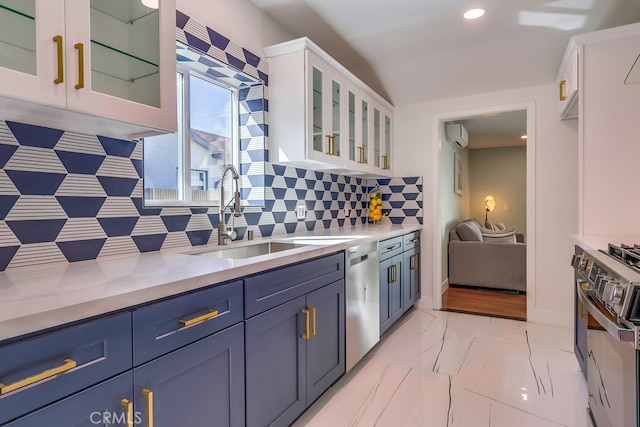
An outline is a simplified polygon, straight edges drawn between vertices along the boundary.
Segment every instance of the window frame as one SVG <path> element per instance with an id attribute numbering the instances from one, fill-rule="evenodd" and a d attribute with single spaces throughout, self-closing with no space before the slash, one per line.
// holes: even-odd
<path id="1" fill-rule="evenodd" d="M 193 169 L 191 163 L 191 137 L 190 78 L 195 77 L 230 91 L 231 95 L 231 151 L 230 155 L 231 161 L 235 168 L 239 170 L 240 148 L 240 142 L 239 89 L 231 85 L 199 72 L 179 63 L 176 68 L 176 90 L 180 89 L 177 96 L 178 112 L 182 112 L 176 133 L 180 150 L 178 158 L 178 165 L 183 173 L 178 173 L 178 200 L 160 199 L 148 199 L 143 195 L 143 205 L 151 207 L 220 207 L 219 187 L 210 186 L 215 198 L 209 200 L 193 200 L 193 190 L 191 182 L 191 173 Z M 227 185 L 226 201 L 231 196 L 232 186 Z M 144 173 L 143 176 L 143 194 L 146 188 L 144 184 Z M 243 206 L 247 204 L 245 200 L 240 200 Z M 145 160 L 143 154 L 143 165 Z"/>

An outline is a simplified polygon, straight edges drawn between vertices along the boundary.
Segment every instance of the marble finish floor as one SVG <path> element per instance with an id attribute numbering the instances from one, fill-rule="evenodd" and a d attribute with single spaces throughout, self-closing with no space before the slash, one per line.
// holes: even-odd
<path id="1" fill-rule="evenodd" d="M 293 426 L 399 427 L 410 426 L 455 427 L 588 427 L 586 409 L 587 395 L 586 384 L 573 352 L 573 338 L 571 329 L 497 318 L 416 308 L 406 314 L 398 327 L 381 342 L 350 372 L 342 378 L 317 401 Z"/>

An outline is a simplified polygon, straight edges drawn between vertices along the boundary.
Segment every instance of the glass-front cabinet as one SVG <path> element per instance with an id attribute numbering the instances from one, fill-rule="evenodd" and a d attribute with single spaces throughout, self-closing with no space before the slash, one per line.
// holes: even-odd
<path id="1" fill-rule="evenodd" d="M 309 88 L 310 92 L 308 99 L 310 103 L 310 134 L 307 138 L 308 144 L 308 158 L 311 160 L 341 167 L 345 164 L 342 155 L 342 128 L 345 121 L 346 106 L 347 102 L 342 94 L 343 82 L 339 75 L 329 64 L 309 52 L 307 56 L 309 74 L 308 78 L 311 83 Z"/>
<path id="2" fill-rule="evenodd" d="M 0 78 L 3 83 L 0 87 L 0 94 L 12 99 L 26 99 L 53 106 L 62 107 L 66 106 L 65 93 L 62 87 L 54 82 L 59 80 L 59 66 L 63 65 L 64 48 L 62 44 L 62 36 L 64 32 L 64 0 L 0 0 Z M 1 100 L 2 105 L 7 101 Z"/>
<path id="3" fill-rule="evenodd" d="M 317 170 L 334 170 L 347 174 L 391 176 L 390 160 L 392 106 L 306 37 L 264 48 L 269 63 L 270 121 L 270 160 L 275 163 L 286 163 Z"/>
<path id="4" fill-rule="evenodd" d="M 140 1 L 122 0 L 0 0 L 0 77 L 12 84 L 2 85 L 0 92 L 2 110 L 11 110 L 14 115 L 28 110 L 20 101 L 56 107 L 90 117 L 85 123 L 88 128 L 109 136 L 131 136 L 175 130 L 175 0 L 160 0 L 158 9 L 147 8 Z M 79 115 L 69 114 L 61 115 L 59 111 L 41 109 L 42 117 L 57 121 L 63 129 L 76 130 L 83 121 Z M 5 97 L 15 100 L 10 106 Z"/>
<path id="5" fill-rule="evenodd" d="M 390 111 L 381 104 L 376 103 L 373 107 L 373 123 L 372 127 L 373 131 L 372 169 L 372 173 L 377 175 L 392 176 L 391 167 L 392 130 L 392 115 Z"/>

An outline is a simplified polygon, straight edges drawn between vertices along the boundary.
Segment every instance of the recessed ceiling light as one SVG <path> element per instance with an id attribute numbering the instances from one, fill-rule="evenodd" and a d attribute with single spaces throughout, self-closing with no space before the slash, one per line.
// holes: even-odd
<path id="1" fill-rule="evenodd" d="M 471 9 L 467 11 L 463 15 L 465 19 L 471 20 L 476 19 L 484 15 L 485 11 L 486 10 L 478 8 L 476 9 Z"/>

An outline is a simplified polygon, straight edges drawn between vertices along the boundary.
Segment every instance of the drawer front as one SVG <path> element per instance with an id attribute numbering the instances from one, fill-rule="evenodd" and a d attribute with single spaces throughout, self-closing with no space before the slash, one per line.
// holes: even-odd
<path id="1" fill-rule="evenodd" d="M 379 260 L 387 259 L 403 252 L 403 236 L 397 237 L 385 240 L 379 242 Z"/>
<path id="2" fill-rule="evenodd" d="M 219 285 L 144 307 L 133 312 L 134 362 L 136 366 L 216 332 L 243 320 L 243 290 L 242 281 L 236 281 L 230 283 Z"/>
<path id="3" fill-rule="evenodd" d="M 0 389 L 0 424 L 43 406 L 126 370 L 132 368 L 132 349 L 131 316 L 129 312 L 118 315 L 73 326 L 0 347 L 0 381 L 3 385 Z"/>
<path id="4" fill-rule="evenodd" d="M 133 401 L 133 373 L 129 371 L 116 377 L 73 395 L 67 398 L 22 417 L 6 425 L 6 427 L 72 426 L 79 427 L 108 426 L 124 426 L 127 415 L 126 410 L 122 403 L 122 399 Z M 133 417 L 134 425 L 140 425 L 141 418 L 137 409 Z"/>
<path id="5" fill-rule="evenodd" d="M 331 283 L 344 278 L 344 252 L 335 254 L 289 266 L 251 277 L 245 279 L 245 313 L 247 318 L 253 316 Z"/>
<path id="6" fill-rule="evenodd" d="M 403 250 L 406 251 L 413 248 L 421 246 L 420 245 L 420 232 L 418 231 L 414 231 L 416 232 L 409 233 L 403 236 Z"/>

